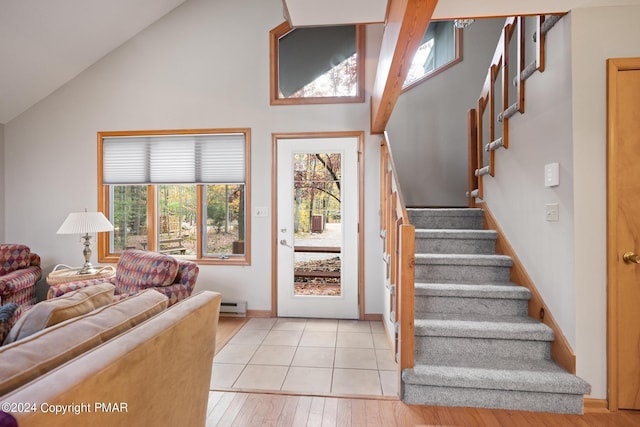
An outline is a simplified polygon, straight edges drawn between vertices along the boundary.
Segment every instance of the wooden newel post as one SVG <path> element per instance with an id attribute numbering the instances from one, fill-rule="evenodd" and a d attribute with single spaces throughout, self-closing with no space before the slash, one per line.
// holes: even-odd
<path id="1" fill-rule="evenodd" d="M 414 351 L 415 347 L 414 338 L 414 297 L 415 291 L 414 287 L 415 273 L 415 226 L 408 224 L 404 224 L 399 226 L 399 252 L 400 274 L 398 288 L 400 292 L 399 299 L 399 335 L 400 349 L 399 366 L 401 370 L 414 367 Z"/>

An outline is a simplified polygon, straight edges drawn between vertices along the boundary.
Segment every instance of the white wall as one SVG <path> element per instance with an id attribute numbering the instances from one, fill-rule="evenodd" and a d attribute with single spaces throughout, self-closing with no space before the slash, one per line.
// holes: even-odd
<path id="1" fill-rule="evenodd" d="M 252 129 L 252 207 L 271 206 L 271 133 L 278 132 L 369 130 L 369 104 L 286 106 L 269 106 L 269 30 L 283 22 L 281 0 L 190 0 L 107 56 L 51 95 L 5 126 L 6 159 L 6 238 L 28 244 L 41 255 L 45 269 L 59 263 L 78 265 L 81 261 L 81 246 L 79 238 L 55 235 L 56 230 L 69 212 L 97 206 L 96 132 L 112 130 L 248 127 Z M 222 292 L 225 298 L 248 300 L 248 309 L 269 311 L 271 303 L 271 217 L 253 217 L 252 222 L 252 265 L 246 267 L 202 266 L 195 290 L 210 289 Z M 367 180 L 365 192 L 365 231 L 378 242 L 378 159 L 379 137 L 366 134 L 365 169 Z M 378 244 L 365 246 L 366 313 L 382 313 L 382 284 L 378 266 L 381 250 Z M 372 86 L 382 29 L 374 27 L 367 37 L 367 88 Z"/>
<path id="2" fill-rule="evenodd" d="M 591 398 L 607 398 L 606 362 L 606 58 L 640 56 L 640 28 L 635 24 L 640 16 L 640 7 L 576 8 L 549 32 L 547 40 L 547 68 L 543 74 L 536 74 L 526 82 L 526 116 L 511 119 L 510 148 L 499 152 L 496 157 L 496 179 L 486 179 L 485 198 L 572 346 L 577 356 L 577 374 L 592 385 Z M 560 162 L 560 186 L 552 188 L 543 187 L 544 163 Z M 544 207 L 545 203 L 560 203 L 560 222 L 545 222 Z"/>
<path id="3" fill-rule="evenodd" d="M 526 0 L 505 1 L 503 0 L 485 0 L 481 2 L 473 0 L 449 0 L 439 2 L 433 14 L 434 18 L 446 19 L 449 17 L 476 16 L 508 16 L 537 14 L 545 12 L 565 12 L 577 7 L 614 6 L 639 5 L 639 0 L 540 0 L 533 2 Z"/>
<path id="4" fill-rule="evenodd" d="M 463 61 L 402 94 L 397 102 L 387 127 L 394 160 L 398 168 L 398 175 L 406 206 L 466 206 L 467 174 L 467 111 L 475 106 L 500 34 L 505 19 L 487 19 L 478 21 L 463 31 Z"/>
<path id="5" fill-rule="evenodd" d="M 575 234 L 575 250 L 576 324 L 576 348 L 578 372 L 592 384 L 594 397 L 606 398 L 606 187 L 606 58 L 640 57 L 640 26 L 636 25 L 640 17 L 640 7 L 591 8 L 577 9 L 571 12 L 573 87 L 573 131 Z"/>
<path id="6" fill-rule="evenodd" d="M 485 200 L 522 261 L 570 343 L 575 347 L 575 300 L 573 268 L 573 174 L 571 116 L 571 65 L 568 60 L 570 49 L 570 21 L 565 17 L 547 34 L 546 68 L 544 73 L 535 73 L 525 84 L 525 115 L 515 115 L 510 121 L 509 149 L 496 151 L 495 162 L 496 168 L 495 177 L 486 176 L 483 181 L 485 186 Z M 560 164 L 560 185 L 556 187 L 544 187 L 544 164 L 555 162 Z M 545 216 L 545 206 L 549 203 L 559 203 L 560 218 L 559 222 L 547 222 Z"/>
<path id="7" fill-rule="evenodd" d="M 5 223 L 4 218 L 5 206 L 4 199 L 5 201 L 4 193 L 5 195 L 4 184 L 5 181 L 4 176 L 5 171 L 4 162 L 4 125 L 0 122 L 0 167 L 2 168 L 0 171 L 0 242 L 5 242 Z"/>

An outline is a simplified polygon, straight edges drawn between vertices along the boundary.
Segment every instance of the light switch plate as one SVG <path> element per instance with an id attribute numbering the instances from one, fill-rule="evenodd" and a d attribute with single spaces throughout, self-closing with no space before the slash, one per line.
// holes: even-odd
<path id="1" fill-rule="evenodd" d="M 545 165 L 545 187 L 559 186 L 559 163 L 551 163 Z"/>

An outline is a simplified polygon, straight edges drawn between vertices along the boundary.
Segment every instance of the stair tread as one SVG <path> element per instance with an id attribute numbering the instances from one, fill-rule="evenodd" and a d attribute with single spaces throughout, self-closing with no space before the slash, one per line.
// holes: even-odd
<path id="1" fill-rule="evenodd" d="M 526 316 L 499 316 L 463 313 L 422 313 L 421 318 L 414 320 L 416 336 L 434 336 L 468 338 L 484 338 L 538 341 L 552 341 L 554 337 L 553 330 L 539 321 Z"/>
<path id="2" fill-rule="evenodd" d="M 413 368 L 404 370 L 402 376 L 404 381 L 409 384 L 469 388 L 543 392 L 553 393 L 584 394 L 590 391 L 589 385 L 582 379 L 565 371 L 550 360 L 533 360 L 506 358 L 479 359 L 475 357 L 451 357 L 446 360 L 436 361 L 432 364 L 426 365 L 418 364 Z"/>
<path id="3" fill-rule="evenodd" d="M 502 255 L 472 254 L 416 254 L 415 257 L 416 264 L 445 265 L 462 265 L 485 266 L 490 266 L 511 267 L 513 262 L 509 256 Z"/>
<path id="4" fill-rule="evenodd" d="M 407 208 L 407 213 L 428 213 L 433 215 L 431 216 L 481 216 L 485 213 L 482 209 L 478 208 Z"/>
<path id="5" fill-rule="evenodd" d="M 493 230 L 456 229 L 440 229 L 418 228 L 415 230 L 416 238 L 438 238 L 461 239 L 497 239 L 497 232 Z"/>
<path id="6" fill-rule="evenodd" d="M 507 256 L 495 254 L 496 231 L 483 229 L 483 209 L 408 209 L 410 221 L 416 226 L 416 316 L 414 320 L 416 343 L 416 367 L 401 372 L 407 400 L 412 403 L 447 404 L 454 402 L 455 406 L 499 407 L 529 410 L 550 410 L 554 412 L 580 412 L 583 395 L 590 392 L 590 384 L 564 370 L 549 359 L 549 345 L 554 339 L 554 331 L 546 325 L 526 315 L 526 301 L 532 297 L 529 289 L 511 282 L 505 270 L 513 266 L 513 260 Z"/>
<path id="7" fill-rule="evenodd" d="M 447 209 L 409 208 L 407 211 L 410 223 L 415 225 L 418 228 L 449 229 L 483 229 L 483 218 L 484 212 L 480 209 L 459 208 Z"/>
<path id="8" fill-rule="evenodd" d="M 522 299 L 529 299 L 532 293 L 526 288 L 511 282 L 483 283 L 415 283 L 415 296 L 445 296 L 471 298 Z"/>

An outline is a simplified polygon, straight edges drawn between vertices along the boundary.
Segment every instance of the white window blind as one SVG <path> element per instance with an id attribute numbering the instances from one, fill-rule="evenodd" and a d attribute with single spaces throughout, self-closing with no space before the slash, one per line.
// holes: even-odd
<path id="1" fill-rule="evenodd" d="M 245 134 L 229 134 L 165 135 L 155 136 L 107 137 L 103 138 L 103 180 L 104 184 L 195 183 L 245 183 Z"/>

